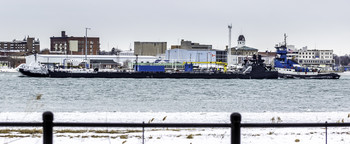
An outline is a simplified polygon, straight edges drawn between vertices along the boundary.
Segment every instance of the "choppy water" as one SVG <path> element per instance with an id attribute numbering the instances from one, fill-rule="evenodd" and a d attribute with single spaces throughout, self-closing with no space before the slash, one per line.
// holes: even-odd
<path id="1" fill-rule="evenodd" d="M 285 80 L 281 79 L 275 80 L 243 80 L 239 79 L 229 80 L 187 79 L 98 79 L 79 78 L 77 79 L 67 78 L 62 79 L 21 77 L 19 73 L 0 73 L 0 112 L 21 112 L 32 111 L 40 112 L 49 110 L 55 112 L 92 112 L 96 111 L 111 112 L 115 111 L 126 112 L 237 112 L 304 112 L 308 111 L 315 112 L 324 112 L 350 111 L 350 76 L 343 76 L 338 80 Z M 42 97 L 37 99 L 41 93 Z"/>

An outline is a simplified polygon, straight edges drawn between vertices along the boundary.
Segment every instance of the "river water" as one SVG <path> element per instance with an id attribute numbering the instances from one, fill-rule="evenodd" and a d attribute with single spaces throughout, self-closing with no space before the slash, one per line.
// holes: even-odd
<path id="1" fill-rule="evenodd" d="M 40 78 L 22 77 L 20 73 L 0 73 L 0 112 L 41 112 L 45 111 L 62 112 L 259 112 L 346 112 L 350 111 L 350 76 L 343 76 L 338 80 L 314 80 L 292 79 L 262 80 L 254 80 L 232 79 L 227 80 L 199 79 L 116 79 L 94 78 Z"/>

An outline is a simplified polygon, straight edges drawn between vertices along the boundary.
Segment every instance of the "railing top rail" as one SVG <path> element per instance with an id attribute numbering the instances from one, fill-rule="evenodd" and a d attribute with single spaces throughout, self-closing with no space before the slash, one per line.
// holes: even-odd
<path id="1" fill-rule="evenodd" d="M 99 123 L 89 122 L 83 123 L 63 122 L 54 122 L 53 125 L 55 127 L 197 127 L 210 128 L 208 127 L 228 128 L 232 126 L 231 123 Z M 240 127 L 245 128 L 249 128 L 270 127 L 278 127 L 282 128 L 295 127 L 350 127 L 350 123 L 242 123 L 241 122 Z M 0 122 L 0 127 L 14 127 L 18 126 L 29 127 L 38 127 L 43 125 L 43 123 L 41 122 Z"/>
<path id="2" fill-rule="evenodd" d="M 224 123 L 66 123 L 60 122 L 62 123 L 57 122 L 52 124 L 56 127 L 204 127 L 227 127 L 227 128 L 231 127 L 231 124 L 227 123 L 226 124 Z"/>
<path id="3" fill-rule="evenodd" d="M 350 123 L 242 123 L 241 126 L 242 128 L 246 127 L 245 128 L 264 127 L 297 127 L 350 127 Z"/>
<path id="4" fill-rule="evenodd" d="M 42 122 L 0 122 L 0 127 L 18 127 L 16 126 L 21 127 L 38 127 L 42 126 Z"/>

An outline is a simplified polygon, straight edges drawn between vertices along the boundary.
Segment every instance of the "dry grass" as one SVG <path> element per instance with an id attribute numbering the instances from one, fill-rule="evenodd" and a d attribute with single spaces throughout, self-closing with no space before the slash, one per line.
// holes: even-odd
<path id="1" fill-rule="evenodd" d="M 2 134 L 13 133 L 28 134 L 42 134 L 42 130 L 40 129 L 0 129 L 0 133 Z"/>
<path id="2" fill-rule="evenodd" d="M 188 134 L 186 138 L 189 139 L 193 139 L 193 134 L 190 134 L 189 136 Z"/>
<path id="3" fill-rule="evenodd" d="M 31 137 L 28 135 L 0 135 L 0 137 L 13 138 L 18 138 Z"/>
<path id="4" fill-rule="evenodd" d="M 128 135 L 120 135 L 120 139 L 128 139 Z"/>

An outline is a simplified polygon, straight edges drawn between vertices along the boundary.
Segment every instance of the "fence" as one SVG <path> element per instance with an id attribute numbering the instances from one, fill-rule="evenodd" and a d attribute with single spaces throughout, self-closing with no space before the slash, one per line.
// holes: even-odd
<path id="1" fill-rule="evenodd" d="M 327 144 L 327 127 L 350 127 L 350 123 L 326 123 L 328 122 L 322 123 L 241 123 L 241 115 L 238 113 L 232 113 L 230 117 L 231 123 L 146 123 L 89 123 L 85 123 L 53 122 L 54 116 L 52 112 L 43 112 L 43 122 L 30 123 L 26 122 L 0 122 L 0 127 L 43 127 L 43 144 L 53 144 L 53 127 L 136 127 L 140 128 L 151 127 L 175 127 L 180 128 L 178 127 L 185 128 L 214 128 L 212 127 L 221 128 L 231 128 L 231 144 L 241 144 L 241 128 L 250 128 L 273 127 L 280 127 L 278 128 L 285 127 L 283 128 L 292 127 L 299 127 L 303 128 L 308 127 L 325 127 L 326 138 L 325 143 Z"/>

